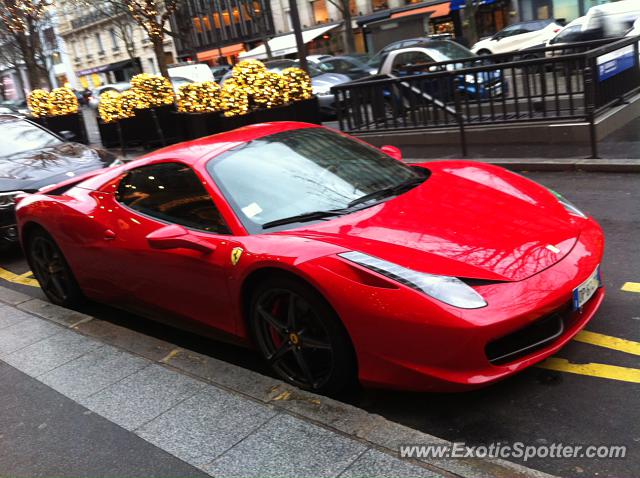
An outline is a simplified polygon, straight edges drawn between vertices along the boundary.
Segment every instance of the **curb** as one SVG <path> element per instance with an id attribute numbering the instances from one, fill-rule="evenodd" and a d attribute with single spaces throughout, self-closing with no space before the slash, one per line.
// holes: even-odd
<path id="1" fill-rule="evenodd" d="M 629 173 L 640 173 L 640 159 L 618 159 L 614 160 L 600 159 L 564 159 L 530 158 L 525 159 L 515 158 L 477 158 L 472 159 L 464 158 L 459 159 L 483 162 L 504 167 L 504 168 L 515 171 L 544 172 L 575 172 L 579 171 L 588 172 Z M 431 159 L 408 158 L 404 161 L 410 164 L 446 160 L 450 159 Z"/>
<path id="2" fill-rule="evenodd" d="M 0 286 L 0 299 L 4 304 L 35 315 L 103 343 L 108 344 L 166 367 L 252 400 L 275 407 L 286 413 L 324 428 L 332 432 L 369 445 L 387 454 L 398 457 L 399 446 L 405 444 L 452 444 L 444 440 L 390 421 L 380 416 L 330 398 L 304 391 L 283 382 L 214 358 L 178 347 L 172 344 L 79 312 L 69 310 L 16 291 Z M 501 459 L 461 459 L 406 459 L 407 463 L 416 465 L 449 478 L 553 478 L 552 475 Z"/>

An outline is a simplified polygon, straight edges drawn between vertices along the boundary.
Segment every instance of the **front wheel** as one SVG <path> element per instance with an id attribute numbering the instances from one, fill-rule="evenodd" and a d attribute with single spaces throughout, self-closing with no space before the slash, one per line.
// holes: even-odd
<path id="1" fill-rule="evenodd" d="M 27 246 L 27 258 L 34 274 L 46 296 L 55 304 L 66 307 L 71 307 L 79 304 L 83 300 L 83 295 L 63 254 L 51 236 L 43 231 L 37 231 L 29 238 Z"/>
<path id="2" fill-rule="evenodd" d="M 270 368 L 283 380 L 304 389 L 322 393 L 332 394 L 345 391 L 355 383 L 356 375 L 355 355 L 350 340 L 344 327 L 331 307 L 313 288 L 292 278 L 282 276 L 274 278 L 258 286 L 252 297 L 250 312 L 250 325 L 254 341 Z"/>

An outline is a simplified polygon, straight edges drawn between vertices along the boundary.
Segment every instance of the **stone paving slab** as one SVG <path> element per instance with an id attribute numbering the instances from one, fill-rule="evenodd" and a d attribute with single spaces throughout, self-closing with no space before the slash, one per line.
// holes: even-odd
<path id="1" fill-rule="evenodd" d="M 38 377 L 42 382 L 61 393 L 77 401 L 81 400 L 115 383 L 149 365 L 149 361 L 132 355 L 110 346 L 104 345 L 100 349 L 93 351 Z"/>
<path id="2" fill-rule="evenodd" d="M 198 393 L 140 428 L 136 433 L 141 437 L 189 463 L 201 467 L 218 457 L 251 434 L 278 413 L 274 407 L 263 405 L 208 385 Z"/>
<path id="3" fill-rule="evenodd" d="M 398 456 L 398 444 L 430 444 L 447 442 L 392 422 L 349 405 L 304 391 L 252 371 L 148 337 L 129 329 L 89 318 L 78 323 L 63 318 L 74 316 L 63 308 L 51 308 L 28 301 L 19 303 L 21 309 L 15 309 L 16 317 L 0 306 L 0 350 L 10 350 L 7 358 L 45 384 L 160 448 L 215 477 L 250 476 L 288 477 L 363 476 L 502 478 L 551 476 L 504 460 L 401 460 Z M 0 286 L 0 302 L 21 300 L 5 293 Z M 26 310 L 37 312 L 47 320 L 26 314 Z M 97 348 L 88 345 L 93 341 L 100 343 Z M 18 347 L 11 344 L 20 337 Z M 103 344 L 103 339 L 118 346 Z M 78 339 L 71 339 L 70 334 L 77 334 Z"/>
<path id="4" fill-rule="evenodd" d="M 98 348 L 102 347 L 101 343 L 68 330 L 64 330 L 59 333 L 21 349 L 6 356 L 3 361 L 33 377 L 37 377 Z"/>
<path id="5" fill-rule="evenodd" d="M 134 430 L 149 421 L 191 396 L 204 387 L 204 383 L 156 364 L 152 364 L 91 396 L 78 400 L 82 405 L 128 430 Z"/>
<path id="6" fill-rule="evenodd" d="M 0 337 L 0 357 L 30 345 L 62 331 L 62 328 L 50 322 L 44 321 L 32 316 L 21 318 L 11 326 L 3 328 Z"/>
<path id="7" fill-rule="evenodd" d="M 258 430 L 219 458 L 202 468 L 214 476 L 246 478 L 281 477 L 330 477 L 337 476 L 350 466 L 357 458 L 368 449 L 365 445 L 289 415 L 281 414 L 271 420 Z"/>

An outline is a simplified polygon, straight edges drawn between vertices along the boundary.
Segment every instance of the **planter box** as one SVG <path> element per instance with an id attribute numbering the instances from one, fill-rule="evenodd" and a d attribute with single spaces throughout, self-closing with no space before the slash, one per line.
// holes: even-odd
<path id="1" fill-rule="evenodd" d="M 46 117 L 40 118 L 30 117 L 30 120 L 44 127 L 58 135 L 65 131 L 70 131 L 74 137 L 69 139 L 72 141 L 87 144 L 88 140 L 84 119 L 81 112 L 70 114 L 71 115 Z"/>
<path id="2" fill-rule="evenodd" d="M 150 109 L 136 110 L 136 117 L 124 119 L 119 122 L 122 130 L 124 147 L 142 147 L 149 149 L 175 143 L 182 140 L 181 130 L 178 126 L 178 119 L 173 105 L 159 107 L 154 110 L 158 121 L 157 125 L 153 118 L 153 113 Z M 106 124 L 98 119 L 98 124 L 103 146 L 107 148 L 121 147 L 120 140 L 118 136 L 118 126 L 114 123 Z M 157 131 L 159 126 L 161 132 Z"/>

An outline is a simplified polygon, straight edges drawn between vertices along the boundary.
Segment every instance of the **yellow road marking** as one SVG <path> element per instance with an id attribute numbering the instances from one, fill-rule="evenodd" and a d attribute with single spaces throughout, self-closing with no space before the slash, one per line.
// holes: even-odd
<path id="1" fill-rule="evenodd" d="M 19 275 L 7 270 L 0 267 L 0 278 L 11 282 L 33 287 L 39 287 L 38 281 L 30 276 L 32 276 L 31 271 L 24 274 Z"/>
<path id="2" fill-rule="evenodd" d="M 552 357 L 539 364 L 538 367 L 550 370 L 590 376 L 621 381 L 636 383 L 640 383 L 640 369 L 636 369 L 609 365 L 595 363 L 581 364 L 574 364 L 565 359 Z"/>
<path id="3" fill-rule="evenodd" d="M 640 355 L 640 342 L 635 342 L 633 341 L 605 335 L 588 331 L 582 331 L 574 337 L 575 341 L 586 343 L 627 353 L 636 355 Z"/>
<path id="4" fill-rule="evenodd" d="M 622 286 L 621 290 L 623 291 L 640 293 L 640 283 L 631 282 L 627 282 Z"/>

